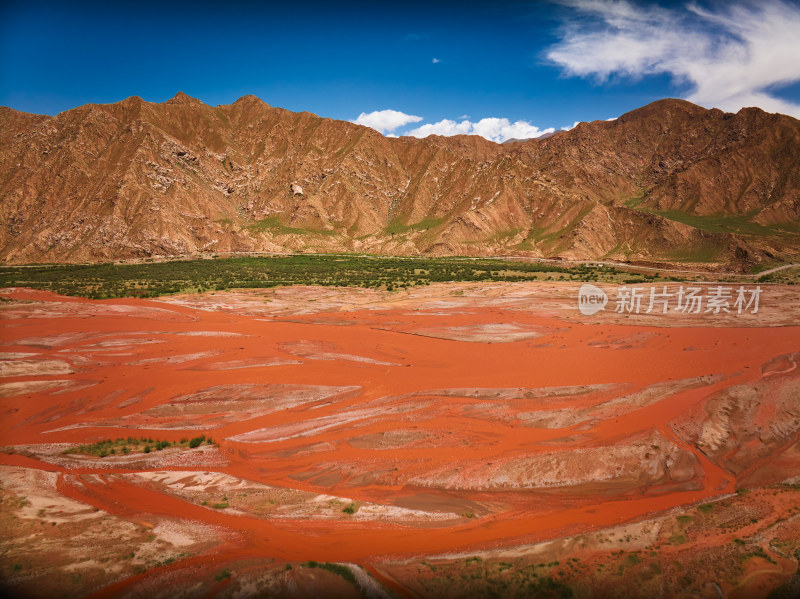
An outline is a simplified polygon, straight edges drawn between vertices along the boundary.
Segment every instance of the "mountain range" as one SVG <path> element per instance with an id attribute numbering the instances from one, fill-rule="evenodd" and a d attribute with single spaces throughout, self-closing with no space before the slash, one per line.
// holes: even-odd
<path id="1" fill-rule="evenodd" d="M 497 144 L 477 136 L 388 138 L 367 127 L 270 106 L 252 95 L 228 105 L 210 106 L 181 92 L 165 103 L 149 103 L 136 96 L 114 104 L 89 104 L 49 117 L 0 108 L 0 257 L 5 263 L 86 262 L 230 252 L 351 252 L 399 255 L 519 256 L 707 265 L 745 271 L 759 264 L 795 260 L 800 256 L 800 120 L 747 107 L 734 114 L 673 99 L 660 100 L 609 121 L 586 122 L 544 138 Z"/>

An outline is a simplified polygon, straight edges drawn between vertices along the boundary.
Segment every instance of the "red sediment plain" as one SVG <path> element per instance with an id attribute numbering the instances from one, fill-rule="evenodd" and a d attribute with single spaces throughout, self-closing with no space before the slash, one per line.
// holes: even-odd
<path id="1" fill-rule="evenodd" d="M 227 293 L 224 310 L 185 301 L 108 300 L 92 301 L 15 288 L 4 293 L 0 378 L 0 433 L 5 452 L 0 454 L 3 487 L 23 496 L 42 497 L 40 511 L 22 517 L 54 517 L 58 495 L 73 506 L 157 531 L 173 530 L 163 537 L 177 548 L 188 533 L 173 532 L 180 526 L 206 531 L 213 539 L 185 541 L 193 553 L 137 574 L 123 569 L 102 579 L 91 592 L 112 597 L 157 578 L 156 588 L 186 583 L 198 566 L 215 569 L 252 559 L 357 563 L 382 580 L 375 566 L 390 560 L 526 545 L 632 522 L 732 493 L 743 484 L 772 484 L 800 474 L 797 446 L 800 426 L 800 326 L 741 325 L 729 317 L 722 326 L 664 320 L 575 319 L 573 306 L 510 305 L 489 293 L 477 298 L 412 296 L 344 309 L 288 312 L 236 310 L 237 298 L 252 306 L 255 292 Z M 70 446 L 123 437 L 146 437 L 174 442 L 204 434 L 213 444 L 96 457 L 62 452 Z M 381 582 L 403 592 L 402 580 Z"/>

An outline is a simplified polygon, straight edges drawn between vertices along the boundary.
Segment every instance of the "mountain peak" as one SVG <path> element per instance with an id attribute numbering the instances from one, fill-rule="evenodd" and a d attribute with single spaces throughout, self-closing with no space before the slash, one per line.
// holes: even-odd
<path id="1" fill-rule="evenodd" d="M 173 105 L 183 105 L 202 104 L 201 101 L 188 95 L 182 91 L 179 91 L 175 96 L 166 102 L 166 104 Z"/>
<path id="2" fill-rule="evenodd" d="M 667 98 L 654 101 L 642 107 L 630 111 L 617 118 L 622 122 L 630 118 L 644 119 L 649 118 L 663 118 L 670 114 L 683 114 L 689 117 L 698 117 L 709 112 L 708 110 L 702 107 L 685 100 L 672 98 Z"/>
<path id="3" fill-rule="evenodd" d="M 266 102 L 254 95 L 248 94 L 237 99 L 233 104 L 234 106 L 241 105 L 250 105 L 269 106 Z"/>

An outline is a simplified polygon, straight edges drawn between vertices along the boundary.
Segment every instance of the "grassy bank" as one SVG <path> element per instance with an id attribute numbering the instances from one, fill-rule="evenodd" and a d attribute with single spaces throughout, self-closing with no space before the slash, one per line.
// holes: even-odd
<path id="1" fill-rule="evenodd" d="M 636 283 L 661 280 L 657 274 L 627 272 L 608 266 L 579 265 L 571 267 L 548 263 L 516 262 L 490 259 L 373 257 L 344 255 L 291 255 L 270 257 L 240 257 L 132 264 L 52 265 L 17 267 L 0 267 L 0 287 L 28 287 L 52 291 L 61 294 L 99 299 L 133 296 L 148 297 L 178 293 L 239 288 L 265 288 L 286 285 L 350 286 L 390 290 L 435 282 L 559 280 Z"/>

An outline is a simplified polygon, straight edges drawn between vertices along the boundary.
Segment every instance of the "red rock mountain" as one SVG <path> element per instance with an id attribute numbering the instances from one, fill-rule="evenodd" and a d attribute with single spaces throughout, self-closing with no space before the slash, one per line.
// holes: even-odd
<path id="1" fill-rule="evenodd" d="M 71 262 L 238 251 L 345 251 L 413 255 L 512 255 L 668 262 L 709 262 L 745 268 L 755 261 L 796 259 L 800 254 L 800 120 L 751 108 L 734 114 L 704 109 L 682 100 L 661 100 L 613 120 L 586 123 L 544 139 L 498 145 L 477 136 L 388 138 L 366 127 L 272 107 L 249 95 L 231 105 L 212 107 L 181 93 L 161 105 L 133 97 L 111 105 L 90 104 L 49 117 L 0 108 L 0 256 L 6 263 Z"/>

